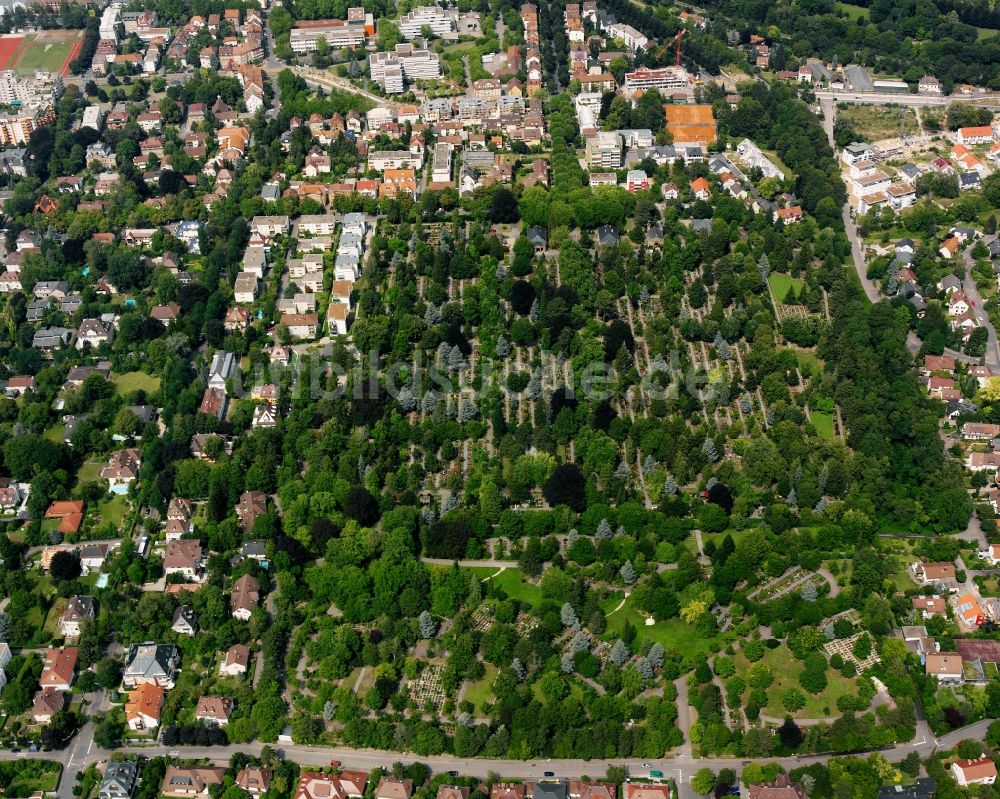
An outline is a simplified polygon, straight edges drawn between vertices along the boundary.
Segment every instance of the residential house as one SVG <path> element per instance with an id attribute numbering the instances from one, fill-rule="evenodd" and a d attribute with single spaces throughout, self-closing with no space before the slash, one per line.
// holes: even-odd
<path id="1" fill-rule="evenodd" d="M 247 765 L 236 774 L 235 785 L 249 794 L 254 799 L 259 799 L 270 787 L 273 772 L 270 768 Z"/>
<path id="2" fill-rule="evenodd" d="M 787 774 L 781 773 L 770 783 L 764 783 L 752 784 L 748 786 L 748 799 L 807 799 L 807 795 L 802 785 L 792 782 Z"/>
<path id="3" fill-rule="evenodd" d="M 55 715 L 65 708 L 65 696 L 63 692 L 49 689 L 43 689 L 36 692 L 30 714 L 32 722 L 36 724 L 48 724 Z"/>
<path id="4" fill-rule="evenodd" d="M 265 402 L 255 406 L 252 417 L 251 424 L 252 428 L 273 428 L 277 426 L 279 417 L 278 406 L 272 402 Z"/>
<path id="5" fill-rule="evenodd" d="M 913 609 L 919 612 L 924 619 L 928 619 L 938 615 L 945 616 L 947 611 L 947 606 L 945 601 L 942 597 L 922 595 L 912 597 L 911 602 Z"/>
<path id="6" fill-rule="evenodd" d="M 133 689 L 143 684 L 152 684 L 167 689 L 174 688 L 174 679 L 179 665 L 179 652 L 174 644 L 141 643 L 129 646 L 123 672 L 123 686 L 127 689 Z"/>
<path id="7" fill-rule="evenodd" d="M 197 634 L 199 628 L 198 621 L 198 615 L 191 605 L 181 605 L 175 609 L 172 619 L 171 630 L 181 635 L 193 636 Z"/>
<path id="8" fill-rule="evenodd" d="M 964 677 L 963 663 L 960 655 L 956 653 L 928 653 L 925 659 L 925 675 L 936 677 L 939 683 L 958 683 L 963 681 Z"/>
<path id="9" fill-rule="evenodd" d="M 110 760 L 107 766 L 98 790 L 98 799 L 131 799 L 138 782 L 140 771 L 140 763 L 135 760 Z"/>
<path id="10" fill-rule="evenodd" d="M 198 701 L 195 711 L 195 720 L 207 724 L 221 726 L 227 725 L 235 704 L 231 698 L 219 696 L 203 696 Z"/>
<path id="11" fill-rule="evenodd" d="M 240 644 L 236 644 L 228 649 L 219 668 L 220 676 L 229 677 L 241 677 L 247 673 L 249 667 L 250 651 L 246 645 Z"/>
<path id="12" fill-rule="evenodd" d="M 977 629 L 985 620 L 986 616 L 976 597 L 971 593 L 957 597 L 954 601 L 953 605 L 956 617 L 963 623 L 966 628 L 973 629 Z"/>
<path id="13" fill-rule="evenodd" d="M 163 563 L 164 572 L 167 577 L 173 574 L 180 574 L 190 582 L 199 582 L 203 579 L 204 555 L 201 545 L 196 539 L 171 541 L 167 543 L 166 552 Z"/>
<path id="14" fill-rule="evenodd" d="M 221 421 L 225 416 L 228 399 L 224 388 L 205 388 L 202 401 L 199 407 L 199 413 L 213 416 Z"/>
<path id="15" fill-rule="evenodd" d="M 165 699 L 165 689 L 154 683 L 142 683 L 128 693 L 125 705 L 125 714 L 127 723 L 130 729 L 136 731 L 155 729 L 160 723 L 161 712 Z"/>
<path id="16" fill-rule="evenodd" d="M 294 799 L 346 799 L 350 797 L 358 798 L 363 796 L 367 782 L 367 773 L 349 770 L 344 770 L 337 774 L 330 774 L 308 771 L 301 771 Z"/>
<path id="17" fill-rule="evenodd" d="M 257 517 L 267 512 L 267 502 L 266 497 L 263 492 L 257 491 L 247 491 L 242 494 L 236 507 L 236 513 L 241 521 L 244 531 L 248 533 L 252 531 L 253 525 Z"/>
<path id="18" fill-rule="evenodd" d="M 252 575 L 244 574 L 234 583 L 230 599 L 231 612 L 233 617 L 245 621 L 249 620 L 253 611 L 259 605 L 260 584 Z"/>
<path id="19" fill-rule="evenodd" d="M 391 776 L 382 776 L 379 781 L 373 795 L 375 799 L 408 799 L 412 796 L 413 786 L 412 780 Z"/>
<path id="20" fill-rule="evenodd" d="M 117 494 L 126 494 L 132 482 L 137 479 L 141 465 L 141 451 L 137 448 L 127 448 L 111 453 L 108 465 L 99 472 L 99 477 L 108 481 L 109 485 L 109 492 Z"/>
<path id="21" fill-rule="evenodd" d="M 974 759 L 958 759 L 951 764 L 951 772 L 959 786 L 964 787 L 971 785 L 991 785 L 995 783 L 997 778 L 997 768 L 992 758 L 984 757 Z"/>
<path id="22" fill-rule="evenodd" d="M 42 690 L 61 691 L 69 691 L 75 675 L 75 670 L 78 658 L 78 649 L 74 647 L 63 647 L 61 648 L 49 648 L 46 653 L 42 671 L 39 681 Z"/>
<path id="23" fill-rule="evenodd" d="M 227 769 L 221 767 L 197 766 L 180 766 L 168 765 L 161 786 L 160 795 L 169 799 L 208 799 L 210 787 L 221 785 Z"/>
<path id="24" fill-rule="evenodd" d="M 924 585 L 935 584 L 952 584 L 956 581 L 955 567 L 953 563 L 942 562 L 938 563 L 933 563 L 918 561 L 913 566 L 913 573 L 916 580 Z"/>
<path id="25" fill-rule="evenodd" d="M 238 374 L 238 364 L 234 354 L 220 350 L 213 355 L 208 372 L 208 387 L 226 391 L 229 380 Z"/>
<path id="26" fill-rule="evenodd" d="M 169 304 L 167 305 L 158 305 L 151 308 L 150 314 L 151 318 L 155 319 L 168 328 L 179 318 L 180 312 L 180 307 L 176 304 Z"/>
<path id="27" fill-rule="evenodd" d="M 94 599 L 88 596 L 74 596 L 69 599 L 66 609 L 60 618 L 59 627 L 63 636 L 67 638 L 78 638 L 81 633 L 81 625 L 95 618 Z"/>
<path id="28" fill-rule="evenodd" d="M 83 349 L 86 344 L 95 349 L 103 344 L 109 344 L 113 341 L 114 329 L 111 323 L 102 319 L 90 318 L 82 321 L 78 330 L 75 345 L 77 349 Z"/>

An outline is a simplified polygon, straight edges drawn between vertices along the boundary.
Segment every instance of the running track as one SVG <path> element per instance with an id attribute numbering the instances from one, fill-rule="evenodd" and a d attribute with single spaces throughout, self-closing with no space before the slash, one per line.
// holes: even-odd
<path id="1" fill-rule="evenodd" d="M 22 36 L 4 36 L 0 38 L 0 69 L 12 68 L 18 57 L 26 38 Z"/>

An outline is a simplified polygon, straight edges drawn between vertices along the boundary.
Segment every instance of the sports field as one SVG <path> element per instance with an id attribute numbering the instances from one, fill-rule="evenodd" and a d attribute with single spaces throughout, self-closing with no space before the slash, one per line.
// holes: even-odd
<path id="1" fill-rule="evenodd" d="M 9 63 L 13 61 L 20 49 L 24 39 L 24 37 L 20 35 L 9 34 L 0 36 L 0 69 L 6 69 Z"/>
<path id="2" fill-rule="evenodd" d="M 20 36 L 0 37 L 0 69 L 13 69 L 20 75 L 29 76 L 40 70 L 56 73 L 68 74 L 69 65 L 76 56 L 82 44 L 82 34 L 78 31 L 53 30 Z"/>

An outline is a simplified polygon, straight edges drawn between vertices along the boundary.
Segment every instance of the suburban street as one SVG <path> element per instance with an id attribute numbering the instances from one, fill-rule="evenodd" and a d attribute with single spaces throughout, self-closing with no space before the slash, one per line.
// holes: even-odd
<path id="1" fill-rule="evenodd" d="M 449 755 L 425 756 L 382 750 L 360 750 L 336 747 L 315 747 L 290 744 L 265 744 L 255 743 L 217 747 L 128 747 L 115 751 L 144 754 L 149 757 L 169 755 L 178 759 L 208 758 L 214 762 L 225 763 L 237 752 L 258 756 L 265 746 L 271 746 L 285 758 L 301 765 L 324 766 L 333 758 L 342 761 L 345 767 L 371 770 L 399 762 L 406 764 L 417 762 L 426 764 L 436 773 L 455 772 L 484 779 L 493 774 L 519 779 L 541 778 L 544 771 L 552 771 L 558 778 L 602 777 L 610 765 L 627 767 L 633 779 L 647 776 L 649 770 L 640 766 L 645 762 L 678 781 L 681 799 L 693 799 L 696 795 L 690 786 L 691 778 L 699 769 L 707 766 L 716 771 L 729 767 L 739 773 L 747 760 L 735 758 L 694 758 L 686 750 L 674 757 L 651 759 L 633 758 L 584 761 L 576 759 L 527 761 L 462 758 Z M 70 748 L 62 752 L 12 753 L 8 750 L 0 751 L 0 760 L 34 757 L 62 762 L 66 767 L 58 792 L 59 799 L 73 799 L 72 789 L 78 773 L 91 764 L 105 760 L 112 754 L 93 746 L 92 725 L 88 725 L 76 738 Z M 948 749 L 965 739 L 983 740 L 991 721 L 987 719 L 934 739 L 924 725 L 918 725 L 918 738 L 913 742 L 882 751 L 889 761 L 898 762 L 915 750 L 925 759 L 938 748 Z M 754 759 L 754 762 L 777 762 L 787 770 L 830 759 L 828 754 L 788 758 Z"/>

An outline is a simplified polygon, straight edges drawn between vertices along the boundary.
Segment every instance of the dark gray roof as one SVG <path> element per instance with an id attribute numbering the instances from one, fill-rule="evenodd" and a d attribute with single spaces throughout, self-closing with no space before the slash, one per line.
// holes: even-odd
<path id="1" fill-rule="evenodd" d="M 885 786 L 878 788 L 878 799 L 933 799 L 936 791 L 936 781 L 931 778 L 920 778 L 910 785 Z"/>
<path id="2" fill-rule="evenodd" d="M 619 235 L 617 231 L 613 226 L 607 225 L 602 225 L 597 230 L 597 236 L 599 243 L 603 246 L 611 246 L 616 245 L 619 241 Z"/>
<path id="3" fill-rule="evenodd" d="M 711 232 L 712 228 L 712 219 L 692 219 L 692 229 L 697 232 Z"/>
<path id="4" fill-rule="evenodd" d="M 531 226 L 526 233 L 526 237 L 531 244 L 537 246 L 543 246 L 547 244 L 547 231 L 543 228 L 539 226 Z"/>
<path id="5" fill-rule="evenodd" d="M 564 782 L 538 782 L 534 784 L 533 799 L 567 799 L 568 791 L 568 785 Z"/>
<path id="6" fill-rule="evenodd" d="M 125 799 L 131 796 L 137 783 L 139 772 L 139 764 L 135 761 L 122 760 L 109 762 L 100 786 L 98 795 L 99 799 Z"/>

